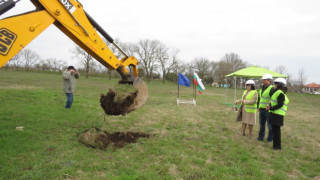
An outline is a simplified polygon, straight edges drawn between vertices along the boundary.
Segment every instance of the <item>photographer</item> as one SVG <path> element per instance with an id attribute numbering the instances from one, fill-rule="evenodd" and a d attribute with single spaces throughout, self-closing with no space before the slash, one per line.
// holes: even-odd
<path id="1" fill-rule="evenodd" d="M 73 102 L 73 94 L 75 90 L 76 86 L 76 79 L 80 78 L 79 77 L 79 74 L 77 70 L 72 66 L 69 66 L 66 71 L 64 71 L 62 76 L 63 78 L 63 88 L 65 95 L 66 93 L 67 99 L 65 107 L 67 109 L 71 108 L 71 106 Z"/>

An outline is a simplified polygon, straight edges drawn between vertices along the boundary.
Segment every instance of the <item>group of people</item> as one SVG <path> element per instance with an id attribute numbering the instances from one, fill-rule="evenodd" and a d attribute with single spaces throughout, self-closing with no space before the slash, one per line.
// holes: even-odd
<path id="1" fill-rule="evenodd" d="M 245 136 L 246 127 L 249 126 L 249 132 L 248 136 L 252 137 L 253 126 L 256 124 L 256 114 L 257 110 L 259 113 L 260 131 L 257 140 L 263 141 L 265 136 L 265 129 L 266 123 L 268 127 L 268 131 L 267 142 L 273 142 L 273 150 L 281 150 L 281 126 L 283 126 L 284 117 L 287 111 L 287 107 L 289 100 L 286 95 L 287 89 L 286 84 L 286 80 L 283 78 L 278 78 L 273 81 L 274 85 L 273 87 L 271 83 L 273 79 L 271 74 L 266 74 L 261 78 L 263 85 L 259 91 L 255 90 L 255 82 L 252 80 L 245 81 L 246 89 L 243 93 L 242 98 L 234 102 L 234 104 L 242 104 L 237 117 L 237 121 L 242 121 L 242 135 Z M 80 77 L 79 73 L 73 66 L 69 66 L 66 71 L 63 72 L 63 86 L 64 92 L 67 97 L 65 108 L 70 109 L 73 102 L 73 94 L 75 90 L 76 80 Z"/>
<path id="2" fill-rule="evenodd" d="M 264 74 L 261 80 L 263 85 L 259 91 L 255 90 L 255 83 L 252 79 L 245 82 L 246 90 L 244 91 L 241 99 L 235 101 L 234 104 L 241 104 L 237 117 L 237 121 L 242 121 L 242 135 L 245 136 L 245 132 L 247 125 L 249 128 L 249 132 L 248 136 L 252 138 L 253 125 L 257 124 L 256 123 L 256 112 L 259 111 L 259 118 L 260 128 L 257 140 L 263 141 L 265 136 L 265 128 L 267 122 L 268 130 L 267 142 L 273 142 L 273 150 L 281 150 L 281 126 L 283 126 L 284 117 L 287 111 L 287 107 L 289 100 L 286 95 L 287 89 L 286 84 L 286 80 L 283 78 L 278 78 L 273 81 L 274 86 L 272 86 L 272 82 L 273 78 L 271 74 Z"/>

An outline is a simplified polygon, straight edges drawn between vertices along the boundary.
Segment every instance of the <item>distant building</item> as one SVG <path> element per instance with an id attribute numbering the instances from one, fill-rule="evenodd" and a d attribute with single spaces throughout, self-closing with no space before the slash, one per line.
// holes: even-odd
<path id="1" fill-rule="evenodd" d="M 303 87 L 303 91 L 306 92 L 311 93 L 315 92 L 319 92 L 320 90 L 320 85 L 315 83 L 310 83 L 312 84 L 308 84 Z"/>
<path id="2" fill-rule="evenodd" d="M 228 88 L 232 85 L 228 84 L 220 84 L 220 87 L 227 88 Z"/>
<path id="3" fill-rule="evenodd" d="M 215 82 L 214 82 L 210 85 L 213 87 L 219 87 L 219 84 Z"/>

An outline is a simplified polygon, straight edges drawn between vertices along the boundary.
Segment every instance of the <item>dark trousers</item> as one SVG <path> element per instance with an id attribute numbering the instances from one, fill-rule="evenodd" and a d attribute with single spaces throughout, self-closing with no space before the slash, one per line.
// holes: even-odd
<path id="1" fill-rule="evenodd" d="M 266 122 L 268 127 L 268 132 L 267 141 L 271 142 L 273 139 L 272 126 L 270 122 L 269 113 L 269 111 L 264 109 L 260 109 L 259 112 L 259 120 L 260 128 L 258 138 L 258 140 L 263 140 L 265 135 L 265 130 Z"/>
<path id="2" fill-rule="evenodd" d="M 272 125 L 273 139 L 273 149 L 277 150 L 281 149 L 281 126 Z"/>
<path id="3" fill-rule="evenodd" d="M 65 93 L 67 97 L 67 99 L 66 103 L 65 108 L 71 108 L 71 106 L 73 102 L 73 93 Z"/>

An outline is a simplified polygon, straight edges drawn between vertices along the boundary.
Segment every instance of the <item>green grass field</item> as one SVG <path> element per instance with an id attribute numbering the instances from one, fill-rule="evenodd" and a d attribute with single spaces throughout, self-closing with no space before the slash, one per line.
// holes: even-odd
<path id="1" fill-rule="evenodd" d="M 177 86 L 169 82 L 165 84 L 155 81 L 148 83 L 149 97 L 147 104 L 142 108 L 132 112 L 126 116 L 110 116 L 103 120 L 104 113 L 99 104 L 99 94 L 107 92 L 118 81 L 105 78 L 80 78 L 77 82 L 77 87 L 72 108 L 68 110 L 64 109 L 66 98 L 62 91 L 62 84 L 61 75 L 57 74 L 33 73 L 6 71 L 2 69 L 0 73 L 0 179 L 312 179 L 320 178 L 320 96 L 289 93 L 290 102 L 289 111 L 285 119 L 285 124 L 282 128 L 282 151 L 272 151 L 272 143 L 256 141 L 259 125 L 254 126 L 254 138 L 244 137 L 240 135 L 241 124 L 235 121 L 236 112 L 231 111 L 231 107 L 223 104 L 227 101 L 232 102 L 233 90 L 229 89 L 207 87 L 203 94 L 197 96 L 197 106 L 187 105 L 176 106 Z M 143 132 L 153 134 L 149 139 L 142 138 L 136 143 L 126 145 L 122 148 L 110 148 L 103 150 L 89 148 L 78 142 L 77 135 L 91 127 L 98 127 L 112 133 L 118 131 L 124 131 Z M 182 88 L 182 93 L 185 97 L 192 89 Z M 23 132 L 15 129 L 19 126 L 24 126 Z M 238 98 L 242 94 L 242 90 L 238 90 Z"/>

